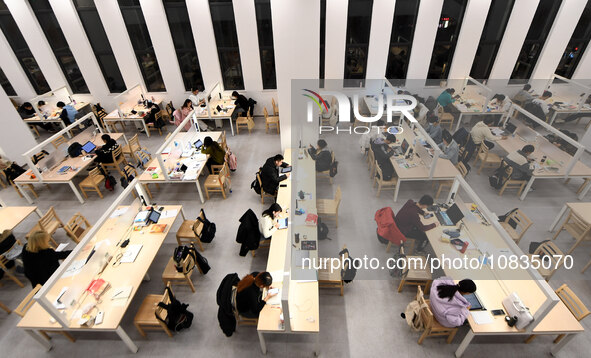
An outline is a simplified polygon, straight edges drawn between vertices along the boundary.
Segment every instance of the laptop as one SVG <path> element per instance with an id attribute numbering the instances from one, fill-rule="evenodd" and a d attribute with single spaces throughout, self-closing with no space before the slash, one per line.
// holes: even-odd
<path id="1" fill-rule="evenodd" d="M 96 146 L 93 142 L 89 141 L 82 146 L 82 150 L 86 153 L 89 154 L 93 152 L 96 148 Z"/>
<path id="2" fill-rule="evenodd" d="M 286 229 L 288 226 L 288 218 L 282 218 L 278 220 L 279 225 L 278 229 Z"/>
<path id="3" fill-rule="evenodd" d="M 476 294 L 477 293 L 472 293 L 462 296 L 469 302 L 471 307 L 470 308 L 471 311 L 476 310 L 485 310 L 484 306 L 481 302 Z"/>
<path id="4" fill-rule="evenodd" d="M 454 204 L 444 212 L 442 211 L 437 211 L 435 214 L 438 220 L 442 226 L 455 226 L 459 221 L 463 219 L 464 216 L 457 204 Z"/>
<path id="5" fill-rule="evenodd" d="M 393 148 L 394 152 L 395 155 L 398 156 L 405 155 L 409 147 L 409 145 L 405 138 L 401 144 L 401 146 L 397 146 Z"/>
<path id="6" fill-rule="evenodd" d="M 501 134 L 503 136 L 508 136 L 513 134 L 514 133 L 515 133 L 517 127 L 513 124 L 509 122 L 507 122 Z"/>

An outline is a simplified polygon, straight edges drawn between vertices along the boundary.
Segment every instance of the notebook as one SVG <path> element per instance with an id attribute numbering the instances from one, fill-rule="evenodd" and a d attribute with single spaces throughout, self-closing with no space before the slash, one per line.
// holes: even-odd
<path id="1" fill-rule="evenodd" d="M 142 244 L 130 244 L 132 245 L 128 245 L 120 260 L 120 263 L 130 263 L 134 262 L 140 251 L 143 246 Z"/>

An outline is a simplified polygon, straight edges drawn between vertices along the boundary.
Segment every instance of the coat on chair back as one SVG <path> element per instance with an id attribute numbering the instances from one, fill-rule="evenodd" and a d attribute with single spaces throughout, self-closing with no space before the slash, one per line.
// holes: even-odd
<path id="1" fill-rule="evenodd" d="M 255 250 L 259 247 L 260 237 L 260 233 L 258 219 L 256 215 L 252 210 L 253 209 L 248 209 L 243 215 L 240 219 L 240 225 L 237 233 L 236 242 L 241 244 L 240 252 L 240 256 L 246 256 L 250 250 Z"/>
<path id="2" fill-rule="evenodd" d="M 378 235 L 387 240 L 400 247 L 405 241 L 406 243 L 406 238 L 399 229 L 395 221 L 394 214 L 391 207 L 385 207 L 376 211 L 374 218 L 377 223 L 378 227 L 377 231 Z"/>

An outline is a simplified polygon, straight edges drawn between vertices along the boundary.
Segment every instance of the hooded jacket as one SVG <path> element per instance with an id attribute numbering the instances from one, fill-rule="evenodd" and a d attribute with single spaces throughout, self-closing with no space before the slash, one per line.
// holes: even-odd
<path id="1" fill-rule="evenodd" d="M 400 246 L 406 241 L 406 237 L 401 232 L 396 224 L 393 211 L 392 211 L 391 207 L 385 207 L 376 211 L 374 218 L 378 226 L 377 231 L 378 235 L 398 246 Z"/>
<path id="2" fill-rule="evenodd" d="M 239 225 L 236 241 L 241 244 L 239 256 L 246 256 L 249 250 L 256 250 L 259 246 L 260 238 L 260 234 L 259 225 L 257 217 L 254 212 L 249 208 L 243 215 L 240 219 L 240 227 Z"/>
<path id="3" fill-rule="evenodd" d="M 280 182 L 288 178 L 285 174 L 279 176 L 278 169 L 275 163 L 274 157 L 269 157 L 261 169 L 261 174 L 262 188 L 266 193 L 271 194 L 275 194 L 278 188 Z M 280 167 L 287 167 L 290 165 L 284 162 Z"/>
<path id="4" fill-rule="evenodd" d="M 448 277 L 442 277 L 433 281 L 430 296 L 430 305 L 434 316 L 441 325 L 445 327 L 457 327 L 462 325 L 468 317 L 469 311 L 467 307 L 471 304 L 457 291 L 450 301 L 449 298 L 440 298 L 438 295 L 438 285 L 455 285 L 456 283 Z"/>
<path id="5" fill-rule="evenodd" d="M 498 140 L 499 138 L 493 135 L 489 127 L 482 121 L 475 124 L 470 133 L 471 134 L 471 138 L 475 144 L 479 145 L 485 140 L 493 142 Z"/>
<path id="6" fill-rule="evenodd" d="M 226 336 L 229 337 L 234 333 L 236 326 L 236 321 L 232 304 L 232 287 L 237 285 L 240 280 L 236 272 L 225 276 L 217 290 L 216 297 L 216 301 L 219 307 L 218 310 L 218 320 L 220 327 Z"/>

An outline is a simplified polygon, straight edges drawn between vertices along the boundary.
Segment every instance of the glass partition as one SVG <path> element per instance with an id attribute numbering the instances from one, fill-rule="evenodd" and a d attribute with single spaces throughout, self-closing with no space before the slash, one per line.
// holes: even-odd
<path id="1" fill-rule="evenodd" d="M 118 95 L 113 98 L 117 106 L 120 113 L 127 113 L 131 111 L 137 104 L 141 104 L 147 99 L 146 94 L 142 85 L 138 84 L 125 91 Z"/>
<path id="2" fill-rule="evenodd" d="M 72 94 L 66 86 L 48 92 L 34 98 L 29 101 L 33 106 L 39 117 L 47 117 L 55 113 L 62 110 L 57 107 L 57 102 L 62 102 L 65 104 L 76 104 L 76 101 L 72 98 Z M 39 109 L 38 103 L 41 101 L 45 102 L 45 106 Z"/>

